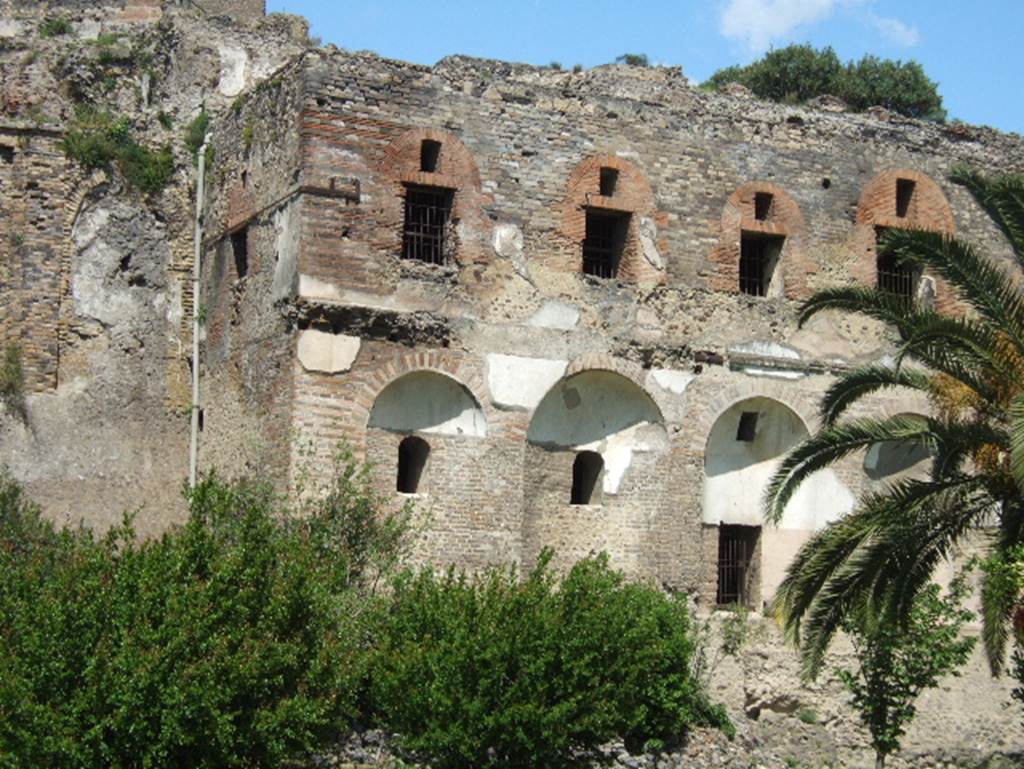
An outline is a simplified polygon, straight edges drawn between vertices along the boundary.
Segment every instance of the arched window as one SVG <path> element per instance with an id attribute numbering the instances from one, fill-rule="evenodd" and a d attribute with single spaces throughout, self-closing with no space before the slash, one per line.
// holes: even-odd
<path id="1" fill-rule="evenodd" d="M 430 445 L 420 437 L 411 436 L 402 440 L 398 449 L 397 492 L 412 494 L 417 493 L 421 479 L 430 451 Z"/>
<path id="2" fill-rule="evenodd" d="M 576 505 L 586 505 L 592 503 L 593 496 L 601 476 L 604 465 L 601 455 L 592 451 L 583 451 L 578 453 L 574 461 L 571 495 L 570 503 Z"/>

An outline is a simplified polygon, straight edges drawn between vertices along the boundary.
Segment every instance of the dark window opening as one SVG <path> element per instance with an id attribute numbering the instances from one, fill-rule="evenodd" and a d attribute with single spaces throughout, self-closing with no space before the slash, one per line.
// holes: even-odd
<path id="1" fill-rule="evenodd" d="M 759 416 L 757 412 L 742 412 L 736 435 L 736 441 L 753 442 L 755 439 L 758 420 Z"/>
<path id="2" fill-rule="evenodd" d="M 231 234 L 231 245 L 237 277 L 242 278 L 246 276 L 248 271 L 248 248 L 247 227 L 244 227 Z"/>
<path id="3" fill-rule="evenodd" d="M 198 409 L 198 429 L 200 432 L 204 431 L 205 423 L 205 409 Z"/>
<path id="4" fill-rule="evenodd" d="M 578 453 L 574 461 L 570 504 L 583 505 L 591 504 L 595 490 L 599 481 L 603 468 L 603 460 L 599 453 L 588 451 L 583 451 Z"/>
<path id="5" fill-rule="evenodd" d="M 731 525 L 720 525 L 719 531 L 718 579 L 716 603 L 721 606 L 734 604 L 751 607 L 754 599 L 753 590 L 753 573 L 752 564 L 760 533 L 760 527 Z"/>
<path id="6" fill-rule="evenodd" d="M 424 140 L 421 142 L 420 157 L 420 170 L 424 172 L 428 172 L 432 173 L 438 170 L 439 161 L 441 149 L 441 143 L 433 140 Z"/>
<path id="7" fill-rule="evenodd" d="M 398 449 L 398 464 L 396 488 L 398 492 L 412 494 L 417 493 L 422 476 L 430 451 L 430 445 L 420 437 L 411 436 L 402 440 Z"/>
<path id="8" fill-rule="evenodd" d="M 741 248 L 739 270 L 739 291 L 752 296 L 767 296 L 777 262 L 783 246 L 784 238 L 776 236 L 765 236 L 743 233 L 741 237 Z"/>
<path id="9" fill-rule="evenodd" d="M 243 170 L 241 174 L 241 184 L 244 189 L 248 186 L 248 171 Z"/>
<path id="10" fill-rule="evenodd" d="M 913 180 L 903 179 L 897 179 L 896 184 L 896 213 L 897 217 L 904 218 L 908 215 L 915 190 L 916 184 Z"/>
<path id="11" fill-rule="evenodd" d="M 620 172 L 616 169 L 608 167 L 602 167 L 600 170 L 600 195 L 610 197 L 614 196 Z"/>
<path id="12" fill-rule="evenodd" d="M 6 145 L 0 145 L 0 160 L 4 163 L 12 163 L 14 159 L 14 148 Z"/>
<path id="13" fill-rule="evenodd" d="M 767 221 L 773 202 L 773 196 L 771 193 L 759 192 L 755 193 L 754 204 L 754 215 L 756 220 L 761 221 Z"/>
<path id="14" fill-rule="evenodd" d="M 630 214 L 626 213 L 589 209 L 586 211 L 585 236 L 583 244 L 583 274 L 604 278 L 616 277 L 624 250 L 629 228 Z"/>
<path id="15" fill-rule="evenodd" d="M 402 258 L 436 264 L 448 263 L 449 233 L 454 194 L 453 190 L 440 188 L 408 186 L 406 190 Z"/>
<path id="16" fill-rule="evenodd" d="M 915 265 L 900 261 L 896 255 L 883 250 L 879 247 L 876 263 L 877 271 L 877 288 L 881 291 L 898 297 L 910 303 L 915 299 L 919 280 L 921 276 L 919 268 Z M 876 228 L 876 244 L 884 233 L 884 228 Z"/>

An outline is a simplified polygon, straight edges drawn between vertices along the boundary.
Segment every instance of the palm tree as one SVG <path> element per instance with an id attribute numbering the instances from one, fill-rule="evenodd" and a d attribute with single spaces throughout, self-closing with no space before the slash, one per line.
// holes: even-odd
<path id="1" fill-rule="evenodd" d="M 891 324 L 899 339 L 894 365 L 871 364 L 846 372 L 827 390 L 820 407 L 822 427 L 788 454 L 770 483 L 765 498 L 766 519 L 777 524 L 793 492 L 813 473 L 855 452 L 885 441 L 928 449 L 931 467 L 927 478 L 901 480 L 862 497 L 854 511 L 816 534 L 798 553 L 773 601 L 773 608 L 782 618 L 787 637 L 800 647 L 806 675 L 819 672 L 828 645 L 843 620 L 860 615 L 905 624 L 916 597 L 928 585 L 937 565 L 974 531 L 983 530 L 991 562 L 1005 568 L 991 570 L 982 587 L 983 638 L 992 672 L 1001 670 L 1014 612 L 1022 607 L 1017 589 L 1007 589 L 1007 566 L 1024 552 L 1024 289 L 1016 269 L 1024 270 L 1024 174 L 987 176 L 960 168 L 950 178 L 967 189 L 1006 235 L 1016 259 L 1015 270 L 1005 269 L 962 240 L 923 230 L 888 230 L 879 248 L 905 264 L 945 279 L 968 310 L 956 318 L 880 289 L 849 287 L 822 290 L 801 306 L 800 323 L 827 309 L 857 313 Z M 865 397 L 894 387 L 926 393 L 933 407 L 931 416 L 844 418 L 850 406 Z"/>

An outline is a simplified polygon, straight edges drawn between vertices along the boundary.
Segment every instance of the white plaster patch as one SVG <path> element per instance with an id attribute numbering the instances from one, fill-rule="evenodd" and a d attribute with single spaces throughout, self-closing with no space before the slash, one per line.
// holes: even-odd
<path id="1" fill-rule="evenodd" d="M 18 21 L 10 19 L 0 19 L 0 37 L 8 38 L 13 37 L 20 37 L 23 33 L 23 25 Z"/>
<path id="2" fill-rule="evenodd" d="M 750 366 L 752 367 L 741 367 L 737 369 L 747 375 L 781 379 L 788 380 L 797 380 L 802 378 L 807 375 L 806 372 L 778 369 Z"/>
<path id="3" fill-rule="evenodd" d="M 505 224 L 495 225 L 492 240 L 492 245 L 497 255 L 510 260 L 516 272 L 527 281 L 532 282 L 525 256 L 523 235 L 519 227 L 513 224 Z"/>
<path id="4" fill-rule="evenodd" d="M 349 371 L 360 349 L 361 341 L 358 337 L 334 334 L 306 328 L 299 336 L 297 347 L 297 353 L 300 363 L 306 370 L 332 374 Z"/>
<path id="5" fill-rule="evenodd" d="M 244 89 L 246 80 L 246 71 L 249 57 L 245 50 L 241 48 L 228 46 L 223 46 L 218 49 L 221 61 L 221 69 L 218 87 L 221 94 L 227 97 L 235 97 Z"/>
<path id="6" fill-rule="evenodd" d="M 341 301 L 341 295 L 339 289 L 335 285 L 327 283 L 311 276 L 299 274 L 299 296 L 305 299 L 317 299 L 337 301 Z"/>
<path id="7" fill-rule="evenodd" d="M 799 352 L 790 347 L 771 341 L 756 340 L 744 343 L 729 348 L 729 353 L 745 354 L 754 355 L 771 358 L 777 358 L 791 360 L 800 360 L 801 356 Z"/>
<path id="8" fill-rule="evenodd" d="M 640 221 L 639 233 L 642 252 L 646 260 L 654 267 L 659 270 L 664 270 L 664 261 L 657 247 L 657 228 L 653 220 L 644 216 Z"/>
<path id="9" fill-rule="evenodd" d="M 526 320 L 526 325 L 530 326 L 560 330 L 572 330 L 578 325 L 580 315 L 579 311 L 575 306 L 553 300 L 547 300 L 537 311 Z"/>
<path id="10" fill-rule="evenodd" d="M 694 380 L 695 376 L 689 373 L 677 370 L 665 369 L 653 369 L 650 376 L 659 387 L 672 393 L 678 395 L 682 395 L 690 383 Z"/>
<path id="11" fill-rule="evenodd" d="M 495 405 L 506 407 L 530 409 L 535 408 L 547 393 L 564 375 L 568 362 L 563 360 L 540 359 L 496 354 L 489 354 L 487 358 L 489 388 Z"/>

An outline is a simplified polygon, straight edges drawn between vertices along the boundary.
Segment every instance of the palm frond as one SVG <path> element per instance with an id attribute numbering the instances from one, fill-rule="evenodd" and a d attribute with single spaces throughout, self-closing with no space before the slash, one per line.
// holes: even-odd
<path id="1" fill-rule="evenodd" d="M 889 388 L 900 387 L 926 392 L 930 389 L 931 376 L 922 370 L 873 364 L 857 368 L 844 374 L 828 388 L 822 400 L 819 412 L 824 424 L 831 425 L 856 401 L 877 391 Z"/>
<path id="2" fill-rule="evenodd" d="M 986 176 L 969 168 L 961 166 L 954 169 L 950 175 L 951 181 L 965 187 L 986 211 L 1008 239 L 1019 264 L 1024 268 L 1024 174 L 1001 174 L 997 176 Z"/>
<path id="3" fill-rule="evenodd" d="M 826 288 L 817 292 L 802 304 L 798 312 L 798 323 L 801 327 L 815 315 L 825 310 L 843 311 L 861 314 L 900 328 L 908 311 L 907 301 L 897 295 L 872 288 L 857 286 Z"/>
<path id="4" fill-rule="evenodd" d="M 1024 391 L 1013 399 L 1009 408 L 1010 429 L 1009 434 L 1010 460 L 1010 470 L 1019 491 L 1024 495 Z"/>
<path id="5" fill-rule="evenodd" d="M 919 415 L 900 415 L 882 419 L 860 419 L 826 426 L 794 447 L 784 459 L 768 484 L 764 498 L 765 519 L 776 525 L 782 517 L 785 507 L 800 484 L 817 471 L 854 452 L 872 445 L 891 441 L 916 443 L 927 446 L 931 450 L 936 449 L 936 433 L 937 421 Z"/>

